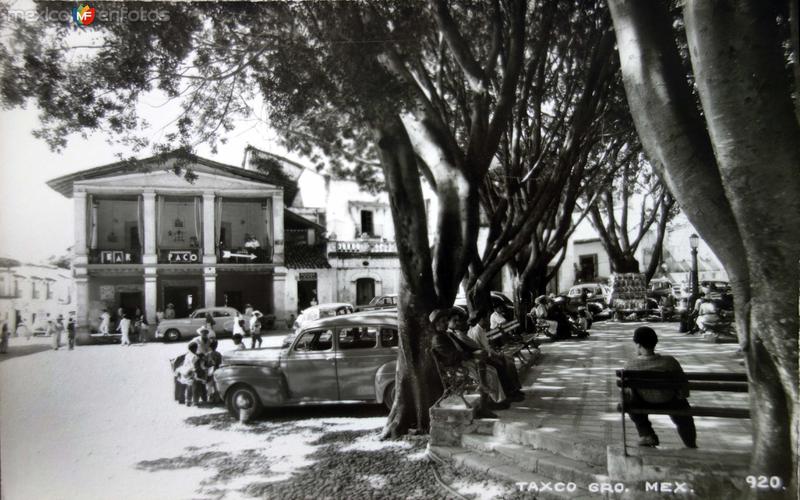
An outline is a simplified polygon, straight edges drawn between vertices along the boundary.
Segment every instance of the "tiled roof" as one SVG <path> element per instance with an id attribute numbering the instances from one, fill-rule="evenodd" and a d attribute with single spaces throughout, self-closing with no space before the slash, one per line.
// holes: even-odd
<path id="1" fill-rule="evenodd" d="M 329 269 L 331 267 L 326 257 L 326 250 L 324 246 L 313 246 L 301 244 L 301 245 L 294 244 L 285 246 L 285 261 L 286 267 L 293 269 Z"/>

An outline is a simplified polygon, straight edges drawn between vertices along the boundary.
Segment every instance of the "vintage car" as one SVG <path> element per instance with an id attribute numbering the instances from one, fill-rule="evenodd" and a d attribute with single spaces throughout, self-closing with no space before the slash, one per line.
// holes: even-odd
<path id="1" fill-rule="evenodd" d="M 324 303 L 309 307 L 301 311 L 294 323 L 293 328 L 296 332 L 308 322 L 328 317 L 337 316 L 353 313 L 355 309 L 351 303 Z"/>
<path id="2" fill-rule="evenodd" d="M 292 339 L 288 347 L 224 352 L 222 364 L 216 371 L 214 377 L 219 393 L 223 397 L 229 412 L 238 418 L 244 409 L 249 418 L 255 416 L 265 407 L 272 407 L 335 402 L 380 403 L 390 406 L 394 398 L 394 383 L 398 341 L 397 312 L 374 311 L 325 318 L 307 323 Z"/>
<path id="3" fill-rule="evenodd" d="M 398 304 L 398 294 L 387 294 L 373 297 L 367 305 L 356 306 L 355 311 L 365 311 L 396 308 Z"/>
<path id="4" fill-rule="evenodd" d="M 569 289 L 566 295 L 571 301 L 579 298 L 584 290 L 586 290 L 587 303 L 586 306 L 595 319 L 600 319 L 609 306 L 611 295 L 611 291 L 609 287 L 602 283 L 584 283 L 573 286 Z"/>
<path id="5" fill-rule="evenodd" d="M 490 291 L 490 298 L 492 309 L 496 307 L 500 307 L 504 316 L 508 319 L 513 319 L 515 314 L 513 301 L 500 291 Z M 454 304 L 456 310 L 465 314 L 468 314 L 468 303 L 466 295 L 459 294 L 455 299 Z"/>
<path id="6" fill-rule="evenodd" d="M 187 318 L 164 319 L 158 325 L 155 331 L 155 338 L 170 341 L 177 341 L 183 339 L 190 339 L 197 336 L 197 330 L 205 324 L 205 317 L 206 313 L 210 313 L 215 322 L 213 329 L 215 337 L 231 336 L 233 329 L 233 324 L 234 318 L 240 314 L 237 309 L 229 307 L 212 307 L 197 309 Z"/>

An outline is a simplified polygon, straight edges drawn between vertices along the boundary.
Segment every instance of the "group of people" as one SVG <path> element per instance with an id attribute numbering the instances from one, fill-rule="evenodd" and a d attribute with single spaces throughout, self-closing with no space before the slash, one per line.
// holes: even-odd
<path id="1" fill-rule="evenodd" d="M 556 338 L 570 338 L 572 326 L 562 304 L 560 304 L 553 298 L 543 295 L 536 298 L 534 305 L 529 314 L 533 321 L 540 321 L 547 324 L 547 330 Z M 584 323 L 583 329 L 585 332 L 586 328 Z"/>
<path id="2" fill-rule="evenodd" d="M 262 344 L 262 338 L 261 334 L 263 314 L 259 311 L 254 309 L 251 304 L 246 304 L 245 308 L 244 317 L 235 317 L 233 327 L 233 339 L 237 350 L 246 348 L 243 341 L 244 337 L 249 333 L 251 337 L 251 349 L 260 348 Z"/>
<path id="3" fill-rule="evenodd" d="M 479 382 L 480 397 L 477 413 L 478 418 L 497 418 L 491 410 L 500 410 L 509 408 L 511 402 L 522 401 L 525 397 L 521 390 L 518 372 L 512 358 L 492 349 L 488 341 L 487 332 L 490 327 L 490 320 L 488 314 L 480 314 L 468 321 L 463 312 L 454 309 L 437 309 L 430 314 L 429 319 L 433 325 L 435 332 L 432 342 L 432 350 L 438 363 L 445 367 L 465 366 Z"/>
<path id="4" fill-rule="evenodd" d="M 512 402 L 525 400 L 514 360 L 494 350 L 488 342 L 487 331 L 491 323 L 486 313 L 470 320 L 471 328 L 462 312 L 455 309 L 436 309 L 428 316 L 435 332 L 432 341 L 432 351 L 438 364 L 445 368 L 461 367 L 466 368 L 478 383 L 480 398 L 474 414 L 479 418 L 498 418 L 494 411 L 508 408 Z M 652 328 L 644 326 L 636 329 L 633 334 L 637 357 L 625 363 L 625 369 L 658 372 L 676 380 L 684 380 L 685 376 L 680 364 L 673 356 L 663 356 L 654 352 L 659 338 Z M 626 405 L 629 409 L 656 408 L 679 410 L 689 409 L 689 390 L 657 389 L 626 390 Z M 652 447 L 659 445 L 659 440 L 646 413 L 628 413 L 640 436 L 639 446 Z M 696 449 L 696 430 L 693 417 L 684 415 L 672 415 L 672 419 L 685 446 Z M 537 300 L 537 306 L 545 306 L 546 302 Z M 548 317 L 540 309 L 541 316 Z"/>
<path id="5" fill-rule="evenodd" d="M 707 296 L 705 292 L 701 292 L 696 300 L 690 313 L 693 323 L 685 335 L 692 335 L 698 332 L 706 332 L 712 329 L 722 321 L 720 309 L 714 301 Z"/>
<path id="6" fill-rule="evenodd" d="M 218 343 L 211 328 L 205 325 L 198 329 L 198 336 L 190 341 L 187 346 L 188 352 L 176 360 L 174 368 L 177 382 L 182 385 L 182 397 L 178 400 L 188 406 L 196 405 L 200 403 L 218 403 L 221 399 L 214 383 L 213 374 L 219 367 L 222 361 L 222 355 L 217 351 Z"/>
<path id="7" fill-rule="evenodd" d="M 121 307 L 117 309 L 113 330 L 111 326 L 112 322 L 112 318 L 107 309 L 104 308 L 100 316 L 100 323 L 98 328 L 98 332 L 104 335 L 108 335 L 112 332 L 121 334 L 121 345 L 128 346 L 132 344 L 131 339 L 132 335 L 138 343 L 145 343 L 147 335 L 148 329 L 147 321 L 140 308 L 136 308 L 135 312 L 132 316 Z"/>
<path id="8" fill-rule="evenodd" d="M 61 342 L 62 336 L 66 335 L 67 345 L 69 350 L 73 350 L 75 346 L 76 326 L 74 318 L 70 316 L 65 324 L 63 315 L 58 315 L 55 321 L 48 320 L 46 330 L 46 335 L 51 336 L 52 340 L 52 346 L 54 350 L 58 350 L 61 346 Z"/>

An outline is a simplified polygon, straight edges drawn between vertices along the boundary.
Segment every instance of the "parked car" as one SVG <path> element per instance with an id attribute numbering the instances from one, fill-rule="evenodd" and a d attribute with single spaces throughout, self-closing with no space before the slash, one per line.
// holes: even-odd
<path id="1" fill-rule="evenodd" d="M 596 319 L 608 309 L 611 296 L 611 290 L 609 286 L 602 283 L 583 283 L 571 287 L 566 294 L 568 298 L 572 301 L 580 297 L 583 290 L 587 291 L 587 308 L 594 318 Z"/>
<path id="2" fill-rule="evenodd" d="M 264 407 L 272 407 L 334 402 L 382 403 L 390 408 L 394 399 L 394 382 L 398 341 L 397 312 L 376 311 L 329 317 L 306 322 L 285 347 L 254 350 L 231 351 L 223 354 L 222 364 L 214 375 L 218 390 L 231 414 L 238 418 L 241 409 L 251 409 L 250 417 L 256 416 Z"/>
<path id="3" fill-rule="evenodd" d="M 374 297 L 367 305 L 360 306 L 356 306 L 355 311 L 364 311 L 385 309 L 396 308 L 398 304 L 398 294 L 387 294 Z"/>
<path id="4" fill-rule="evenodd" d="M 296 332 L 308 322 L 328 317 L 345 315 L 355 312 L 353 305 L 349 303 L 322 303 L 302 310 L 294 322 L 293 328 Z"/>
<path id="5" fill-rule="evenodd" d="M 233 322 L 235 317 L 240 314 L 235 308 L 227 307 L 212 307 L 210 308 L 200 308 L 191 313 L 188 318 L 163 319 L 156 328 L 154 337 L 157 339 L 163 339 L 169 341 L 177 341 L 183 339 L 190 339 L 197 336 L 197 329 L 205 324 L 205 314 L 210 312 L 215 322 L 213 329 L 214 333 L 217 337 L 230 336 L 233 330 Z"/>
<path id="6" fill-rule="evenodd" d="M 503 293 L 498 291 L 490 291 L 490 297 L 492 308 L 493 309 L 500 305 L 503 314 L 508 321 L 514 318 L 515 314 L 513 301 Z M 467 314 L 468 310 L 468 302 L 466 296 L 460 295 L 455 298 L 454 305 L 455 307 Z"/>
<path id="7" fill-rule="evenodd" d="M 652 279 L 648 286 L 647 297 L 654 299 L 659 303 L 665 296 L 673 294 L 673 284 L 667 279 L 659 278 L 661 279 Z"/>

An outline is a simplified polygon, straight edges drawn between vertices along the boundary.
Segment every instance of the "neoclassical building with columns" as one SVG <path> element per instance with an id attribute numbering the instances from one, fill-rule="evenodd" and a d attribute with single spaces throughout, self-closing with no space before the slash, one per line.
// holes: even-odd
<path id="1" fill-rule="evenodd" d="M 178 152 L 140 160 L 120 162 L 77 172 L 48 181 L 49 187 L 74 200 L 75 242 L 73 249 L 73 271 L 76 311 L 80 331 L 96 331 L 103 308 L 113 314 L 120 307 L 133 314 L 138 307 L 153 325 L 158 311 L 173 303 L 177 317 L 184 317 L 199 307 L 228 306 L 242 310 L 249 303 L 266 314 L 274 314 L 278 327 L 312 303 L 347 302 L 362 306 L 378 295 L 396 293 L 399 285 L 399 265 L 387 195 L 365 192 L 353 181 L 335 179 L 280 156 L 248 146 L 241 166 L 233 166 Z"/>
<path id="2" fill-rule="evenodd" d="M 113 314 L 120 306 L 131 313 L 138 307 L 154 325 L 156 313 L 172 303 L 179 318 L 202 306 L 228 305 L 242 310 L 246 302 L 282 321 L 288 316 L 285 289 L 287 272 L 284 250 L 284 196 L 295 197 L 297 186 L 286 178 L 211 161 L 192 155 L 174 153 L 132 162 L 125 161 L 78 172 L 51 180 L 47 185 L 74 201 L 75 238 L 73 264 L 78 328 L 84 331 L 96 330 L 103 308 Z"/>

